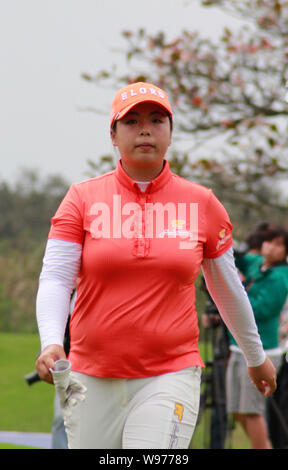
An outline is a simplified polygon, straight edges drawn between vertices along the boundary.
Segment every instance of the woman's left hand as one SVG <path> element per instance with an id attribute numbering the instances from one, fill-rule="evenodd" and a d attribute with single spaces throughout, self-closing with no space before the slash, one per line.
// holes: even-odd
<path id="1" fill-rule="evenodd" d="M 267 356 L 264 363 L 259 366 L 255 367 L 248 367 L 248 372 L 251 379 L 253 383 L 259 392 L 264 395 L 267 396 L 271 395 L 275 391 L 277 387 L 276 380 L 276 371 L 274 366 L 271 360 Z"/>

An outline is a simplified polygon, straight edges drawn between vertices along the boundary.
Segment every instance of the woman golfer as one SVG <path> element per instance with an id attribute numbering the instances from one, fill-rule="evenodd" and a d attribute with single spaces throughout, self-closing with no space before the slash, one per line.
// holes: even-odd
<path id="1" fill-rule="evenodd" d="M 165 157 L 172 135 L 172 112 L 166 93 L 153 84 L 134 83 L 119 90 L 113 101 L 111 113 L 111 139 L 121 156 L 114 171 L 71 186 L 52 220 L 40 277 L 37 299 L 37 318 L 42 348 L 36 366 L 41 378 L 50 383 L 54 382 L 61 395 L 61 402 L 70 448 L 133 449 L 188 448 L 197 420 L 202 362 L 198 348 L 198 324 L 195 306 L 195 281 L 202 267 L 208 288 L 226 324 L 244 353 L 250 377 L 259 391 L 268 395 L 276 389 L 274 366 L 264 353 L 248 299 L 235 268 L 232 250 L 232 227 L 225 209 L 209 189 L 173 174 Z M 69 309 L 70 296 L 77 279 L 77 297 L 70 324 L 71 344 L 69 356 L 71 370 L 60 367 L 66 358 L 63 348 L 63 337 Z"/>

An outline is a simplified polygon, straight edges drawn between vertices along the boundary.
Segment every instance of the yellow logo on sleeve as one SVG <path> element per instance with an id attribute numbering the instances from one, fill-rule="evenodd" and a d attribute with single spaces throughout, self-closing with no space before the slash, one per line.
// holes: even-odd
<path id="1" fill-rule="evenodd" d="M 226 231 L 227 230 L 223 229 L 219 232 L 219 236 L 221 239 L 225 237 Z"/>

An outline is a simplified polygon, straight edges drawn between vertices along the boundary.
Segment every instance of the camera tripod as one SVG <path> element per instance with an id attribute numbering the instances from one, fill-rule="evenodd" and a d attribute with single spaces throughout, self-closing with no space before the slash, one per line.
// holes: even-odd
<path id="1" fill-rule="evenodd" d="M 233 420 L 226 412 L 225 383 L 225 377 L 228 355 L 220 346 L 225 344 L 227 333 L 224 325 L 210 327 L 205 330 L 204 350 L 205 364 L 206 368 L 203 374 L 200 401 L 200 406 L 198 422 L 203 419 L 205 428 L 204 441 L 204 448 L 232 448 L 232 432 L 235 426 Z M 288 449 L 288 403 L 287 399 L 288 395 L 288 364 L 286 355 L 283 359 L 281 367 L 277 377 L 278 386 L 276 392 L 267 400 L 267 421 L 270 438 L 273 448 L 278 449 Z M 207 417 L 207 409 L 211 410 L 210 416 Z"/>
<path id="2" fill-rule="evenodd" d="M 275 449 L 288 449 L 288 399 L 287 401 L 288 393 L 288 366 L 287 353 L 282 358 L 282 363 L 278 372 L 277 379 L 277 388 L 275 393 L 268 398 L 267 414 L 268 427 L 272 444 Z"/>
<path id="3" fill-rule="evenodd" d="M 231 434 L 231 426 L 226 411 L 226 402 L 225 379 L 226 369 L 228 354 L 228 339 L 226 329 L 216 309 L 213 313 L 214 321 L 211 321 L 211 326 L 204 329 L 204 355 L 205 369 L 203 372 L 201 388 L 199 416 L 198 421 L 202 420 L 204 423 L 204 448 L 220 449 L 225 447 L 225 443 Z M 206 412 L 210 409 L 210 413 Z"/>

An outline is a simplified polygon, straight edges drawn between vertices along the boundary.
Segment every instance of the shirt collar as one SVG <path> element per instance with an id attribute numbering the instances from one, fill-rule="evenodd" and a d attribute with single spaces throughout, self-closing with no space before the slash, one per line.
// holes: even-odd
<path id="1" fill-rule="evenodd" d="M 163 168 L 160 174 L 155 178 L 151 181 L 146 190 L 146 192 L 152 193 L 157 191 L 161 189 L 164 185 L 168 183 L 172 175 L 168 161 L 164 160 Z M 115 170 L 115 175 L 119 182 L 127 188 L 132 191 L 136 192 L 139 190 L 137 184 L 125 171 L 122 166 L 121 159 L 117 162 L 117 166 Z"/>

